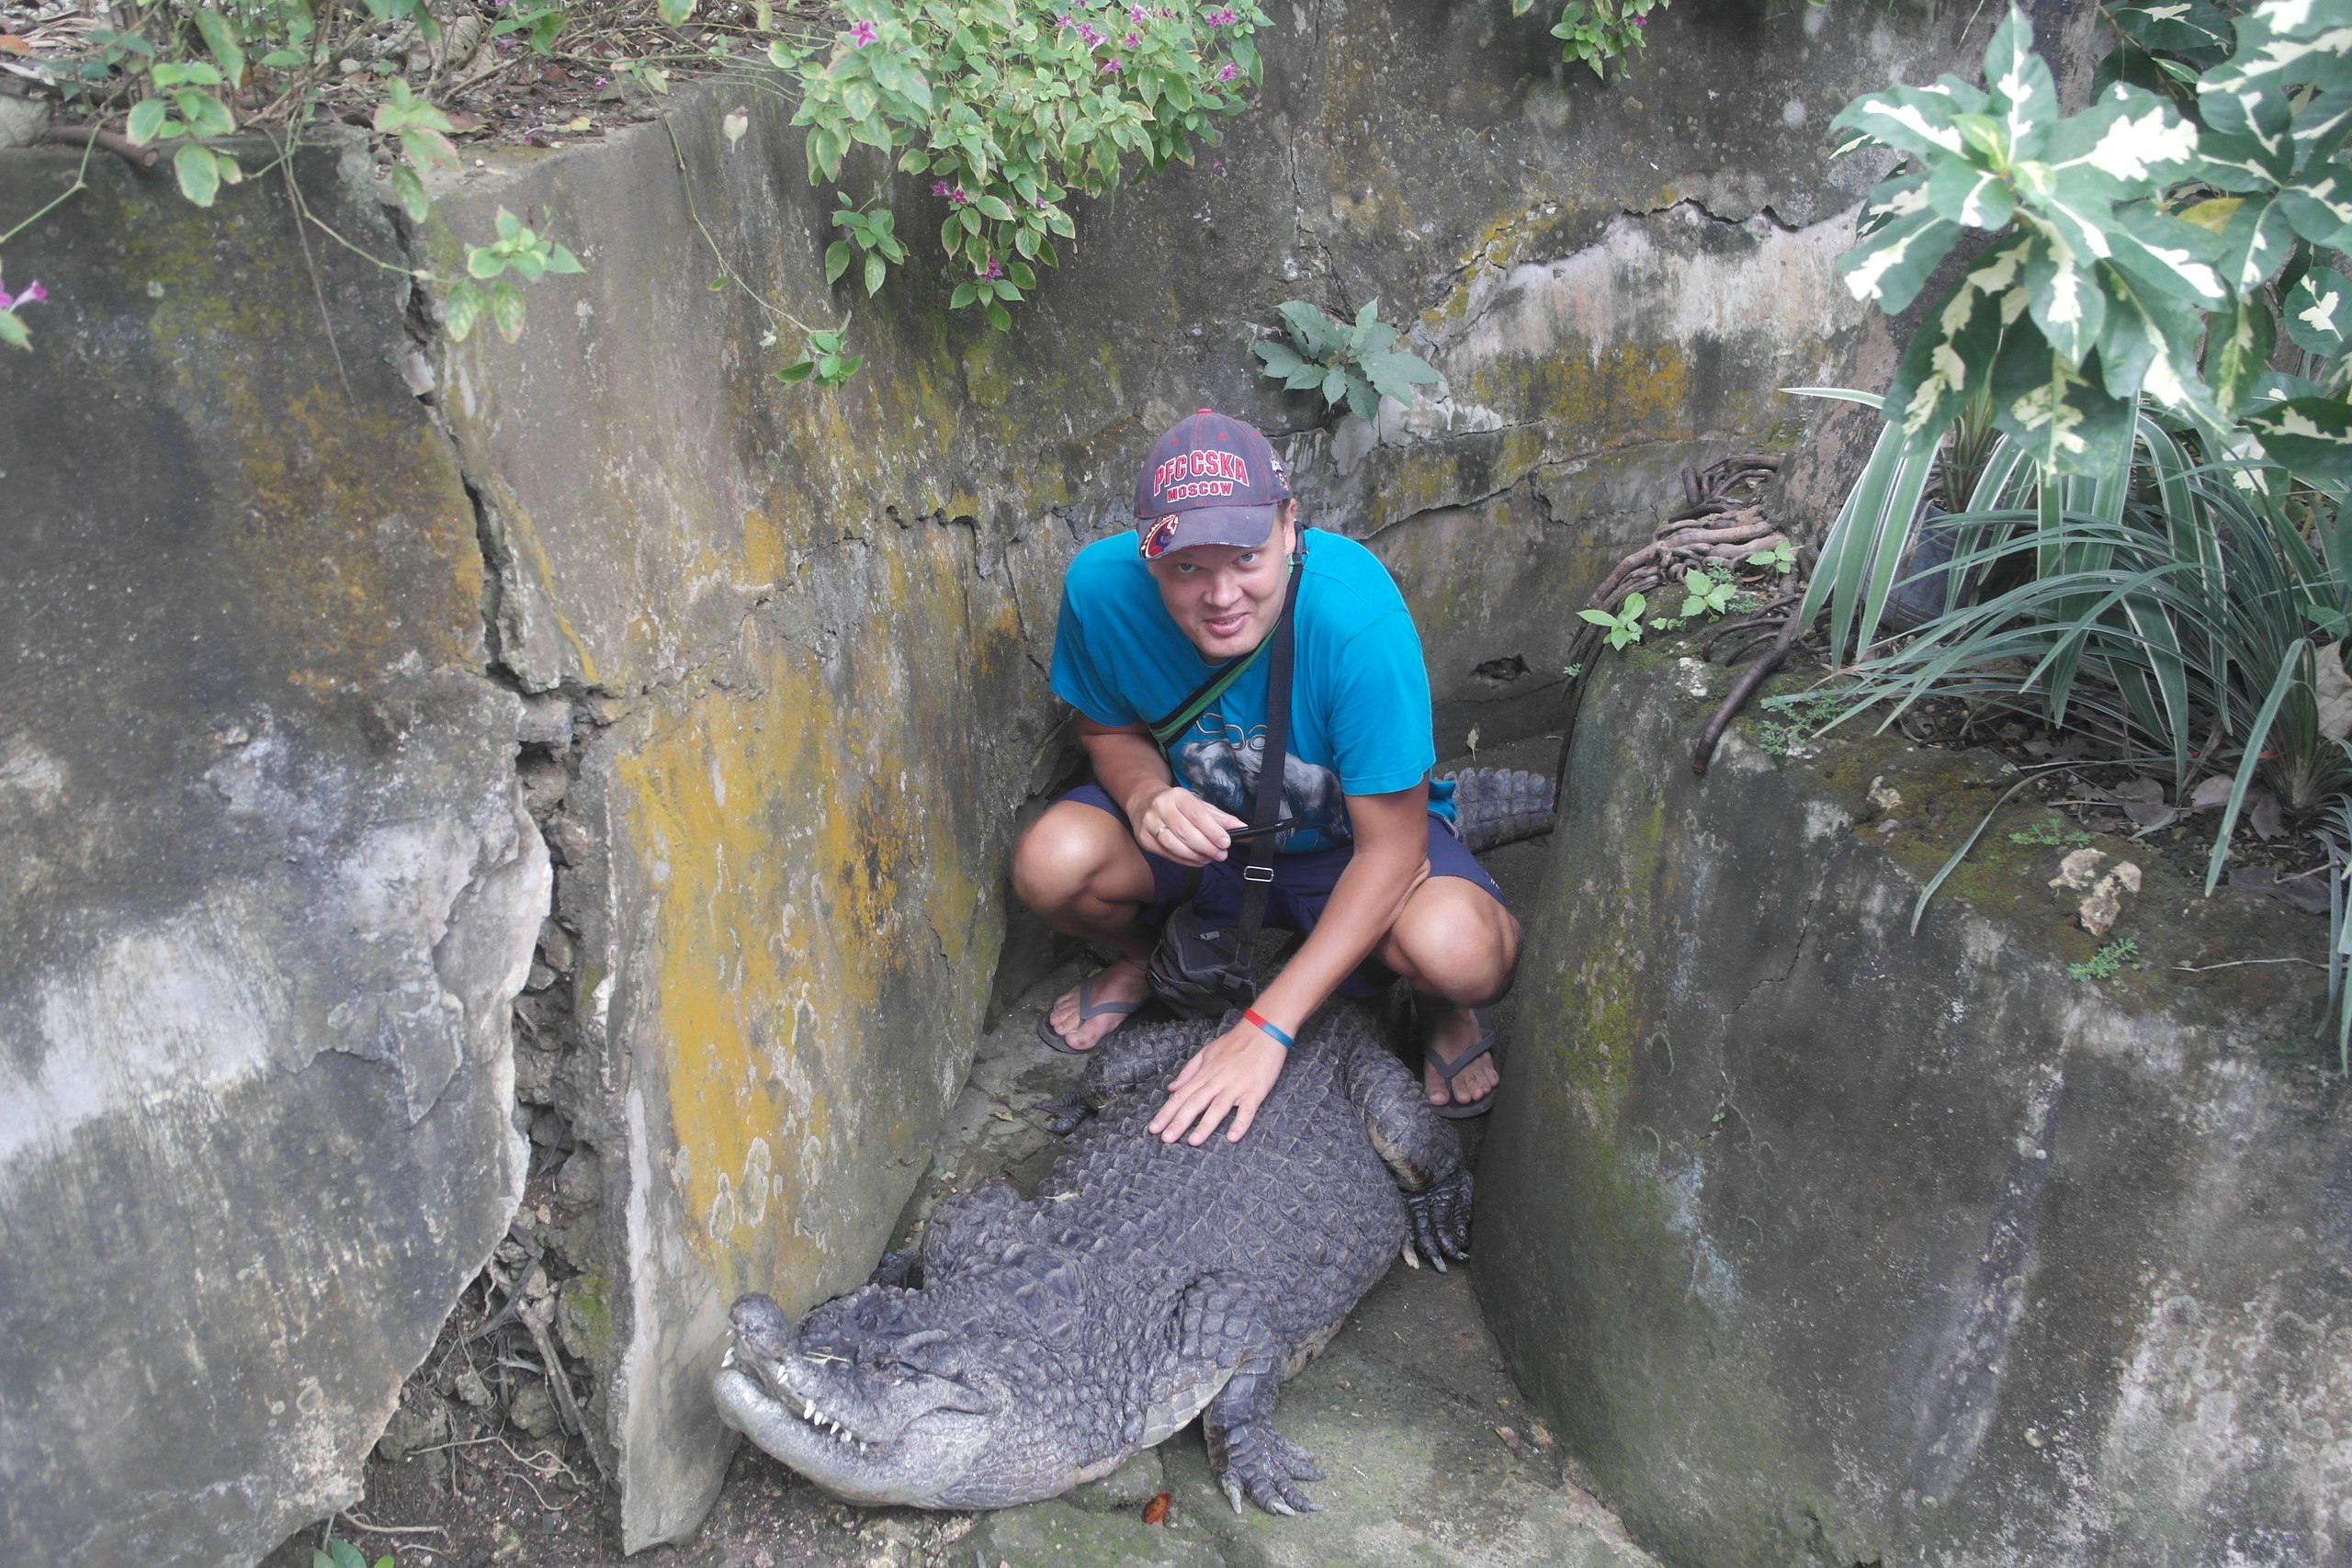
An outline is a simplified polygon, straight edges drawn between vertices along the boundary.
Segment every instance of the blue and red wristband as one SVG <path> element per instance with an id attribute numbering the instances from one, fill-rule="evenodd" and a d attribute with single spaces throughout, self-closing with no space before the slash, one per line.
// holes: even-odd
<path id="1" fill-rule="evenodd" d="M 1253 1008 L 1244 1011 L 1243 1019 L 1286 1050 L 1292 1048 L 1295 1043 L 1292 1035 L 1265 1019 Z"/>

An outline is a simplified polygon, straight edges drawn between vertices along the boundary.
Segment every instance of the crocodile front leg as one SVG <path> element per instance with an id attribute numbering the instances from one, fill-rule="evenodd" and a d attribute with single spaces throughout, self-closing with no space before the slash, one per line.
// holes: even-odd
<path id="1" fill-rule="evenodd" d="M 1245 1293 L 1218 1279 L 1195 1284 L 1184 1305 L 1182 1342 L 1185 1359 L 1195 1366 L 1211 1365 L 1233 1369 L 1203 1413 L 1203 1427 L 1213 1473 L 1238 1514 L 1244 1495 L 1269 1512 L 1284 1515 L 1320 1510 L 1296 1483 L 1323 1479 L 1308 1450 L 1275 1432 L 1270 1422 L 1287 1358 L 1284 1348 L 1251 1307 Z"/>
<path id="2" fill-rule="evenodd" d="M 1342 1068 L 1347 1094 L 1360 1113 L 1376 1151 L 1392 1170 L 1404 1195 L 1416 1246 L 1442 1271 L 1448 1258 L 1466 1260 L 1473 1186 L 1471 1175 L 1462 1165 L 1455 1128 L 1429 1106 L 1419 1085 L 1402 1063 L 1367 1036 L 1350 1050 Z"/>

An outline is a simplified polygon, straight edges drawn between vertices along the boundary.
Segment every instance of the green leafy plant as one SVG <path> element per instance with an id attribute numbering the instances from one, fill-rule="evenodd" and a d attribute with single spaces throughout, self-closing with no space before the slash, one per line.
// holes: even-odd
<path id="1" fill-rule="evenodd" d="M 872 149 L 877 170 L 930 177 L 930 194 L 947 206 L 938 231 L 942 247 L 971 272 L 950 302 L 957 309 L 978 303 L 1000 331 L 1010 326 L 1008 307 L 1035 287 L 1034 266 L 1058 265 L 1055 243 L 1077 232 L 1067 205 L 1072 195 L 1102 196 L 1120 184 L 1130 156 L 1153 171 L 1193 159 L 1195 141 L 1216 141 L 1219 119 L 1238 110 L 1263 71 L 1251 36 L 1267 19 L 1250 0 L 1204 6 L 1191 0 L 1100 10 L 1039 1 L 847 0 L 851 26 L 826 40 L 788 35 L 772 40 L 767 56 L 797 86 L 811 182 L 841 179 L 856 147 Z M 868 293 L 879 287 L 873 259 L 898 260 L 877 243 L 865 248 Z"/>
<path id="2" fill-rule="evenodd" d="M 1678 615 L 1685 620 L 1698 615 L 1719 616 L 1730 607 L 1735 592 L 1735 584 L 1727 572 L 1722 575 L 1696 570 L 1686 571 L 1683 581 L 1685 598 Z"/>
<path id="3" fill-rule="evenodd" d="M 906 260 L 906 248 L 894 235 L 895 218 L 888 208 L 869 213 L 842 208 L 832 214 L 835 225 L 844 231 L 848 238 L 831 243 L 825 255 L 827 283 L 837 282 L 853 263 L 853 244 L 863 256 L 862 279 L 867 296 L 876 293 L 886 279 L 888 265 Z"/>
<path id="4" fill-rule="evenodd" d="M 1647 624 L 1650 629 L 1664 631 L 1674 631 L 1681 629 L 1686 623 L 1683 617 L 1658 615 L 1650 618 Z"/>
<path id="5" fill-rule="evenodd" d="M 2110 978 L 2137 958 L 2139 951 L 2135 940 L 2123 939 L 2103 945 L 2089 961 L 2069 964 L 2066 969 L 2070 976 L 2077 981 L 2097 982 Z"/>
<path id="6" fill-rule="evenodd" d="M 1818 690 L 1779 694 L 1765 698 L 1758 705 L 1766 716 L 1757 723 L 1755 739 L 1759 748 L 1770 754 L 1785 757 L 1826 728 L 1848 705 L 1849 699 L 1841 690 Z"/>
<path id="7" fill-rule="evenodd" d="M 847 322 L 840 330 L 814 330 L 808 334 L 808 351 L 804 356 L 775 373 L 776 379 L 790 384 L 810 379 L 821 387 L 837 388 L 852 378 L 864 364 L 864 357 L 845 353 Z"/>
<path id="8" fill-rule="evenodd" d="M 389 180 L 411 220 L 423 222 L 431 208 L 421 178 L 436 165 L 455 169 L 462 164 L 448 137 L 454 127 L 444 113 L 430 103 L 417 98 L 405 81 L 394 77 L 388 85 L 386 101 L 377 108 L 372 120 L 373 129 L 397 141 L 402 159 L 392 165 Z"/>
<path id="9" fill-rule="evenodd" d="M 1562 59 L 1585 63 L 1598 75 L 1605 74 L 1605 66 L 1630 51 L 1645 48 L 1645 29 L 1650 14 L 1665 9 L 1669 0 L 1571 0 L 1564 6 L 1550 35 L 1562 40 Z M 1521 16 L 1531 9 L 1534 0 L 1511 0 L 1513 16 Z"/>
<path id="10" fill-rule="evenodd" d="M 1340 322 L 1307 300 L 1291 300 L 1278 307 L 1289 341 L 1271 340 L 1255 344 L 1253 352 L 1262 363 L 1261 374 L 1293 390 L 1313 390 L 1334 411 L 1344 409 L 1368 423 L 1376 419 L 1380 399 L 1385 395 L 1409 406 L 1416 399 L 1415 388 L 1440 380 L 1434 368 L 1414 355 L 1394 348 L 1400 335 L 1396 328 L 1378 320 L 1378 300 L 1368 301 L 1357 313 L 1352 324 Z"/>
<path id="11" fill-rule="evenodd" d="M 312 1552 L 312 1568 L 371 1568 L 358 1548 L 337 1538 L 330 1537 L 322 1548 Z M 394 1557 L 388 1552 L 375 1561 L 372 1568 L 394 1568 Z"/>
<path id="12" fill-rule="evenodd" d="M 1747 565 L 1766 569 L 1784 577 L 1793 571 L 1796 562 L 1792 547 L 1789 541 L 1784 538 L 1778 542 L 1769 550 L 1751 553 L 1746 558 Z"/>
<path id="13" fill-rule="evenodd" d="M 1581 619 L 1603 629 L 1606 645 L 1614 651 L 1641 641 L 1644 634 L 1643 617 L 1647 606 L 1646 596 L 1636 591 L 1627 595 L 1619 610 L 1613 613 L 1605 610 L 1588 608 L 1577 612 Z"/>
<path id="14" fill-rule="evenodd" d="M 468 247 L 467 268 L 471 278 L 493 283 L 486 292 L 463 280 L 451 287 L 445 299 L 446 329 L 453 340 L 463 341 L 485 310 L 502 335 L 511 342 L 518 338 L 524 327 L 525 303 L 519 289 L 503 276 L 509 273 L 526 284 L 548 274 L 578 274 L 584 269 L 571 251 L 522 224 L 514 215 L 501 207 L 494 217 L 497 237 L 491 244 Z"/>
<path id="15" fill-rule="evenodd" d="M 2007 836 L 2010 842 L 2022 846 L 2076 848 L 2087 846 L 2093 842 L 2091 835 L 2069 823 L 2064 818 L 2053 815 L 2022 830 L 2011 831 Z"/>

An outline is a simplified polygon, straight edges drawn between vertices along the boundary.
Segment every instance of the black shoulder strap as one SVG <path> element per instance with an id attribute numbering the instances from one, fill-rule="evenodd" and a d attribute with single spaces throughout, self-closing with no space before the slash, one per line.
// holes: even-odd
<path id="1" fill-rule="evenodd" d="M 1250 818 L 1251 827 L 1264 827 L 1280 820 L 1290 723 L 1296 604 L 1305 571 L 1295 565 L 1287 585 L 1283 606 L 1272 634 L 1261 647 L 1270 647 L 1265 736 L 1259 780 Z M 1273 878 L 1274 834 L 1266 834 L 1249 840 L 1240 874 L 1244 882 L 1236 930 L 1238 955 L 1251 999 L 1255 1000 L 1256 939 L 1262 925 Z"/>

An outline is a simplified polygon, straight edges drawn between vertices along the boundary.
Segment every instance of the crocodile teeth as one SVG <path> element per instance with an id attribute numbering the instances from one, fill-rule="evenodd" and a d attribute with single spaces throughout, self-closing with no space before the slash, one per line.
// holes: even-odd
<path id="1" fill-rule="evenodd" d="M 816 1408 L 812 1400 L 804 1399 L 803 1418 L 812 1422 L 816 1419 Z"/>

